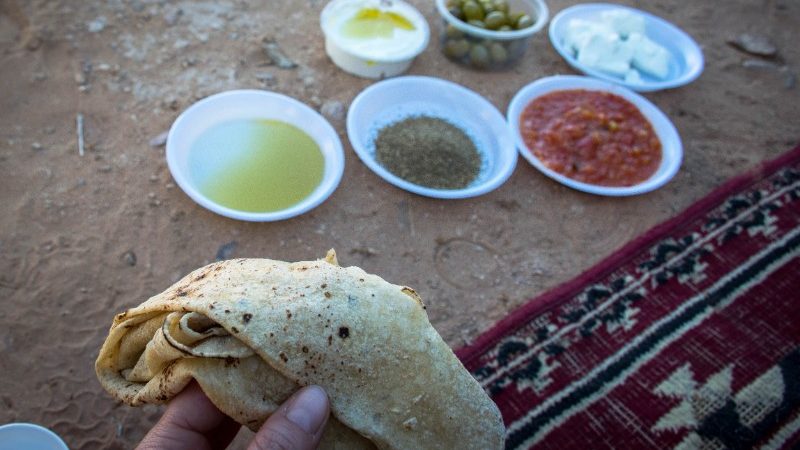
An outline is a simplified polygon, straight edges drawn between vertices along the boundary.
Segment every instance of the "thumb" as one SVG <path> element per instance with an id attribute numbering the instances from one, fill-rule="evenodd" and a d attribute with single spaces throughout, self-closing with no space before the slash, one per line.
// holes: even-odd
<path id="1" fill-rule="evenodd" d="M 276 412 L 272 414 L 256 434 L 247 450 L 312 450 L 317 448 L 329 415 L 329 401 L 326 393 L 321 387 L 312 385 L 299 390 L 282 405 Z"/>

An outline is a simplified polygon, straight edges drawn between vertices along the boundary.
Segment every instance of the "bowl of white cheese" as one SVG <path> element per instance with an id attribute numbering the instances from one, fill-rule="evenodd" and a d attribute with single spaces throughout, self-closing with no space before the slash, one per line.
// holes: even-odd
<path id="1" fill-rule="evenodd" d="M 619 5 L 598 3 L 576 5 L 560 12 L 551 21 L 549 29 L 550 40 L 557 51 L 571 66 L 590 76 L 619 84 L 640 92 L 653 91 L 678 87 L 694 81 L 703 72 L 704 60 L 700 47 L 689 35 L 668 21 L 643 11 Z"/>

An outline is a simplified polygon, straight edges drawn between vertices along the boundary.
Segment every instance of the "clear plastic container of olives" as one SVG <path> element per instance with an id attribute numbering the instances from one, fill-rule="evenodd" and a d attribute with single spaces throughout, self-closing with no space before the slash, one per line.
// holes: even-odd
<path id="1" fill-rule="evenodd" d="M 446 57 L 458 63 L 480 70 L 495 70 L 510 67 L 524 55 L 531 37 L 543 28 L 548 19 L 549 11 L 543 0 L 436 0 L 436 8 L 442 18 L 440 29 L 441 49 Z"/>

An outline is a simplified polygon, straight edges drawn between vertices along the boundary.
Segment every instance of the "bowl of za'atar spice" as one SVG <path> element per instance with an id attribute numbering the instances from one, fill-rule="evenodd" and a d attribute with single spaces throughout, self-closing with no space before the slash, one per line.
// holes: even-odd
<path id="1" fill-rule="evenodd" d="M 642 194 L 660 188 L 674 177 L 681 164 L 683 152 L 680 136 L 668 117 L 648 100 L 628 89 L 602 80 L 578 76 L 554 76 L 541 79 L 522 88 L 511 101 L 507 114 L 520 154 L 543 174 L 569 187 L 592 194 L 611 196 L 626 196 Z"/>
<path id="2" fill-rule="evenodd" d="M 384 180 L 407 191 L 432 198 L 453 199 L 475 197 L 495 189 L 507 180 L 516 165 L 517 153 L 513 136 L 504 117 L 489 101 L 469 89 L 442 79 L 417 76 L 407 76 L 387 80 L 374 84 L 360 93 L 350 106 L 347 119 L 347 131 L 352 147 L 363 163 Z"/>

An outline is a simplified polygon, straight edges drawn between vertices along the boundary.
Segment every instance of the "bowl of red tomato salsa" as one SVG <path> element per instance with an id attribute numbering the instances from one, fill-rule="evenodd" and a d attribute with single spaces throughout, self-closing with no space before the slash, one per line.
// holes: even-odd
<path id="1" fill-rule="evenodd" d="M 524 87 L 515 95 L 508 109 L 508 120 L 514 133 L 519 154 L 545 175 L 569 187 L 592 194 L 612 196 L 626 196 L 642 194 L 660 188 L 675 176 L 681 164 L 683 152 L 679 134 L 665 114 L 645 98 L 624 87 L 593 78 L 577 76 L 554 76 L 538 80 Z"/>

